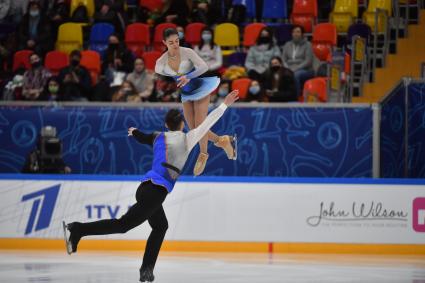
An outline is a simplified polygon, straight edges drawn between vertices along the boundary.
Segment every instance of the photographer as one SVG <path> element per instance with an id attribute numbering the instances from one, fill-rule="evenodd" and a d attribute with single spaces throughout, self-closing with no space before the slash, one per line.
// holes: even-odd
<path id="1" fill-rule="evenodd" d="M 22 173 L 45 173 L 66 174 L 71 173 L 71 168 L 67 166 L 63 160 L 62 155 L 62 143 L 59 138 L 56 137 L 56 128 L 51 126 L 43 127 L 37 141 L 37 146 L 27 157 L 26 161 L 22 170 Z"/>

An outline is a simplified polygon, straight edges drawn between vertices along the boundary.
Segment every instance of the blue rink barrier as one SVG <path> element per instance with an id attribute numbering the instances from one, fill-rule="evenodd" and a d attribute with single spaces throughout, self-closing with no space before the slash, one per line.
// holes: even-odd
<path id="1" fill-rule="evenodd" d="M 381 103 L 380 146 L 380 159 L 381 169 L 380 176 L 387 178 L 425 178 L 425 80 L 413 80 L 409 78 L 404 78 L 385 98 Z"/>
<path id="2" fill-rule="evenodd" d="M 239 156 L 237 161 L 227 160 L 225 153 L 210 144 L 209 149 L 210 156 L 205 171 L 205 175 L 220 176 L 247 176 L 272 177 L 276 176 L 295 177 L 373 177 L 373 109 L 369 104 L 349 105 L 307 105 L 303 104 L 255 105 L 240 104 L 236 107 L 229 109 L 213 129 L 219 134 L 237 134 L 239 139 Z M 43 104 L 32 106 L 28 104 L 0 105 L 0 173 L 15 173 L 20 172 L 26 157 L 35 147 L 38 133 L 43 126 L 51 125 L 57 128 L 59 137 L 63 142 L 63 155 L 65 163 L 72 168 L 73 174 L 99 174 L 142 175 L 150 169 L 152 158 L 150 146 L 139 144 L 131 138 L 127 137 L 127 128 L 133 126 L 147 132 L 158 130 L 165 130 L 163 118 L 169 107 L 180 107 L 180 104 L 163 106 L 159 104 L 139 107 L 125 105 L 97 104 L 93 106 L 70 104 L 57 105 Z M 191 154 L 183 174 L 190 175 L 198 153 L 198 148 Z"/>

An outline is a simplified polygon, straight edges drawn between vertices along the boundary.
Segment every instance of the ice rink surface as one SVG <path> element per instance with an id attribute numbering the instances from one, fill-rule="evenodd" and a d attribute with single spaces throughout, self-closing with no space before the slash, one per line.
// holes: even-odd
<path id="1" fill-rule="evenodd" d="M 344 255 L 288 254 L 272 255 L 263 254 L 167 253 L 160 253 L 155 272 L 156 278 L 154 282 L 163 283 L 220 283 L 309 282 L 392 282 L 425 283 L 425 256 L 404 256 Z M 138 282 L 138 269 L 141 263 L 142 257 L 141 253 L 111 252 L 107 253 L 95 252 L 80 252 L 69 257 L 65 252 L 9 251 L 0 251 L 0 283 L 7 283 L 39 282 L 66 283 L 76 282 L 81 283 L 109 283 Z"/>

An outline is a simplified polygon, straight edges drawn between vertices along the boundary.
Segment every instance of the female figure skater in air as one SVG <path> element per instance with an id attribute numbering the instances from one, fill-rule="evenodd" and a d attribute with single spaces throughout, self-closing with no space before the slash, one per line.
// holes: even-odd
<path id="1" fill-rule="evenodd" d="M 192 129 L 200 125 L 207 116 L 210 99 L 209 95 L 218 87 L 220 80 L 218 77 L 210 77 L 198 78 L 208 70 L 208 66 L 192 49 L 179 46 L 179 39 L 177 30 L 170 28 L 164 30 L 163 37 L 163 43 L 167 46 L 167 51 L 156 61 L 155 72 L 161 75 L 174 77 L 178 83 L 177 86 L 181 88 L 181 97 L 183 105 L 185 119 L 190 129 Z M 204 171 L 208 156 L 207 145 L 208 147 L 208 140 L 213 141 L 216 146 L 222 148 L 229 159 L 236 159 L 236 153 L 234 147 L 236 142 L 235 137 L 231 137 L 227 135 L 222 136 L 218 136 L 210 130 L 207 135 L 200 140 L 200 153 L 197 159 L 193 172 L 195 176 L 199 175 Z"/>
<path id="2" fill-rule="evenodd" d="M 133 127 L 128 129 L 128 135 L 134 137 L 138 142 L 153 146 L 153 161 L 152 168 L 142 179 L 141 183 L 136 192 L 136 203 L 121 218 L 104 220 L 87 223 L 74 222 L 69 224 L 63 223 L 64 235 L 68 254 L 76 253 L 80 238 L 91 235 L 102 235 L 120 233 L 124 233 L 138 226 L 147 220 L 152 228 L 151 234 L 148 238 L 140 272 L 140 282 L 152 282 L 154 278 L 153 271 L 168 225 L 167 219 L 162 206 L 167 194 L 171 192 L 182 170 L 193 147 L 207 134 L 210 129 L 220 118 L 228 107 L 238 100 L 238 91 L 233 91 L 227 96 L 222 104 L 209 114 L 201 124 L 187 133 L 183 133 L 184 125 L 184 119 L 179 110 L 173 109 L 166 114 L 165 121 L 168 132 L 155 132 L 150 134 L 144 133 Z"/>

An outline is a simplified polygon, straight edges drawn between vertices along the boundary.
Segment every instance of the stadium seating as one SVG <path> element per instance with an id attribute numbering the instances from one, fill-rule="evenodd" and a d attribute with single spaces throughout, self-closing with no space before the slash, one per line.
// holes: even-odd
<path id="1" fill-rule="evenodd" d="M 90 73 L 90 74 L 92 80 L 92 84 L 95 85 L 101 72 L 101 60 L 100 55 L 96 51 L 86 50 L 81 52 L 81 60 L 80 64 L 86 68 L 87 68 Z"/>
<path id="2" fill-rule="evenodd" d="M 187 25 L 185 29 L 185 41 L 193 46 L 198 45 L 200 45 L 199 44 L 201 40 L 201 34 L 202 30 L 206 27 L 206 25 L 202 23 L 191 23 Z"/>
<path id="3" fill-rule="evenodd" d="M 232 48 L 229 50 L 223 50 L 222 48 L 222 54 L 225 55 L 229 55 L 236 51 L 234 50 L 239 47 L 240 43 L 240 39 L 239 41 L 240 36 L 238 26 L 232 23 L 223 23 L 216 26 L 214 36 L 214 40 L 215 44 L 216 44 L 223 48 Z"/>
<path id="4" fill-rule="evenodd" d="M 249 88 L 252 81 L 251 79 L 247 78 L 240 78 L 238 79 L 237 79 L 232 82 L 232 87 L 231 85 L 232 90 L 239 90 L 239 95 L 240 99 L 244 99 L 247 97 Z"/>
<path id="5" fill-rule="evenodd" d="M 257 39 L 262 29 L 263 29 L 267 26 L 265 24 L 261 23 L 253 23 L 246 25 L 244 29 L 243 42 L 243 46 L 248 47 L 255 45 Z"/>
<path id="6" fill-rule="evenodd" d="M 89 17 L 93 17 L 95 11 L 95 7 L 94 0 L 71 0 L 70 10 L 70 14 L 71 16 L 76 9 L 76 8 L 81 5 L 86 6 Z"/>
<path id="7" fill-rule="evenodd" d="M 160 57 L 162 53 L 158 51 L 149 51 L 151 52 L 147 52 L 143 53 L 142 57 L 144 61 L 145 65 L 145 68 L 149 70 L 154 71 L 156 62 L 159 57 Z"/>
<path id="8" fill-rule="evenodd" d="M 128 49 L 138 56 L 139 56 L 145 51 L 146 47 L 151 44 L 150 35 L 150 27 L 146 24 L 139 23 L 135 23 L 127 26 L 125 34 L 125 42 Z"/>
<path id="9" fill-rule="evenodd" d="M 83 45 L 83 37 L 82 28 L 80 24 L 72 23 L 65 23 L 60 26 L 58 32 L 58 38 L 56 44 L 56 50 L 64 52 L 68 54 L 74 50 L 78 50 L 82 49 Z"/>
<path id="10" fill-rule="evenodd" d="M 336 0 L 334 8 L 329 17 L 330 22 L 335 24 L 338 32 L 342 33 L 346 33 L 350 25 L 354 23 L 356 18 L 358 17 L 358 0 Z"/>
<path id="11" fill-rule="evenodd" d="M 337 45 L 337 30 L 335 25 L 331 23 L 323 23 L 316 25 L 313 34 L 312 45 L 313 51 L 317 58 L 322 61 L 326 61 L 333 48 Z"/>
<path id="12" fill-rule="evenodd" d="M 94 24 L 91 30 L 90 37 L 90 44 L 89 49 L 92 50 L 97 51 L 102 57 L 105 52 L 108 46 L 109 40 L 109 36 L 114 33 L 114 28 L 115 27 L 110 24 L 106 23 L 96 23 L 98 24 Z"/>
<path id="13" fill-rule="evenodd" d="M 294 0 L 292 13 L 291 16 L 291 21 L 293 24 L 302 26 L 307 33 L 311 33 L 316 22 L 317 22 L 318 12 L 317 0 Z"/>
<path id="14" fill-rule="evenodd" d="M 28 69 L 31 67 L 30 60 L 29 58 L 32 53 L 33 55 L 33 51 L 29 50 L 20 50 L 22 51 L 18 51 L 14 54 L 13 61 L 13 68 L 12 66 L 13 71 L 16 71 L 18 68 L 23 67 L 26 69 Z"/>
<path id="15" fill-rule="evenodd" d="M 55 50 L 47 53 L 45 59 L 45 67 L 54 75 L 58 75 L 61 69 L 69 65 L 69 57 L 66 53 L 59 51 L 55 51 Z"/>
<path id="16" fill-rule="evenodd" d="M 154 50 L 162 52 L 164 51 L 166 47 L 164 45 L 162 41 L 163 41 L 163 31 L 169 28 L 176 28 L 176 25 L 172 23 L 161 23 L 155 27 L 154 33 L 154 37 L 153 44 Z"/>
<path id="17" fill-rule="evenodd" d="M 314 78 L 306 81 L 304 85 L 303 94 L 304 98 L 306 102 L 326 102 L 327 100 L 327 79 L 322 77 L 317 77 L 319 78 Z"/>

